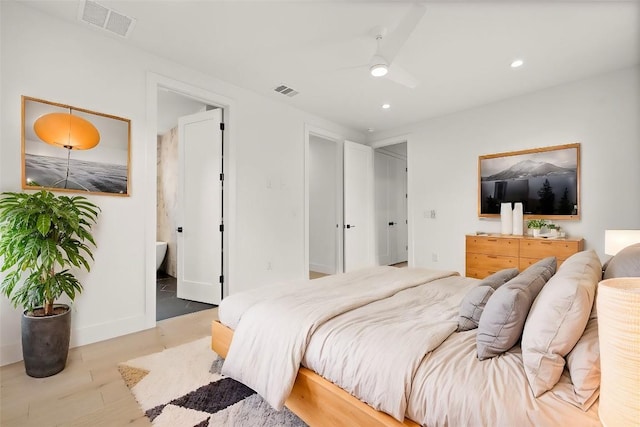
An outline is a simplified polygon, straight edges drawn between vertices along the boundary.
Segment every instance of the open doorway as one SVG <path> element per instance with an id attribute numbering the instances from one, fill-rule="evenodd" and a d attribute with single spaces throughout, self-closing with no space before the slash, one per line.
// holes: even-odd
<path id="1" fill-rule="evenodd" d="M 215 307 L 213 305 L 178 297 L 179 247 L 178 225 L 180 224 L 181 208 L 178 189 L 180 172 L 179 137 L 180 139 L 179 122 L 180 118 L 217 108 L 195 99 L 160 87 L 157 94 L 158 104 L 157 135 L 157 207 L 156 242 L 156 321 Z"/>
<path id="2" fill-rule="evenodd" d="M 408 259 L 408 212 L 407 205 L 408 201 L 407 180 L 407 146 L 406 142 L 379 147 L 375 150 L 374 161 L 375 213 L 376 252 L 377 264 L 384 265 L 406 266 Z"/>
<path id="3" fill-rule="evenodd" d="M 309 134 L 309 141 L 309 272 L 310 279 L 336 274 L 341 268 L 339 259 L 341 255 L 340 246 L 340 220 L 339 216 L 341 211 L 341 183 L 339 178 L 342 169 L 339 162 L 339 142 L 316 134 Z"/>

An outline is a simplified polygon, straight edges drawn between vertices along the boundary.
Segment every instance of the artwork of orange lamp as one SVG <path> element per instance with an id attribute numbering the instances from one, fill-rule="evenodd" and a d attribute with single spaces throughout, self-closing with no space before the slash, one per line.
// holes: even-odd
<path id="1" fill-rule="evenodd" d="M 70 156 L 71 150 L 86 150 L 94 148 L 100 141 L 100 135 L 96 127 L 89 121 L 72 113 L 71 108 L 68 113 L 54 113 L 46 114 L 38 118 L 34 123 L 34 130 L 37 136 L 43 141 L 54 146 L 67 149 L 67 165 L 65 178 L 58 181 L 53 184 L 54 186 L 64 181 L 64 188 L 66 188 L 69 181 L 70 161 Z M 82 185 L 75 183 L 86 189 Z"/>

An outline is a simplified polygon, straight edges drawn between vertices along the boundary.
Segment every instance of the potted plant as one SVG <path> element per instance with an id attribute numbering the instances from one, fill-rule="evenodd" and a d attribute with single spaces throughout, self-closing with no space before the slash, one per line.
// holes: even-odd
<path id="1" fill-rule="evenodd" d="M 69 346 L 71 319 L 71 311 L 68 305 L 54 303 L 64 293 L 72 302 L 82 290 L 82 286 L 69 268 L 90 269 L 87 258 L 94 259 L 89 244 L 96 246 L 90 230 L 97 220 L 99 208 L 82 196 L 57 196 L 45 190 L 36 193 L 22 193 L 4 192 L 0 198 L 0 256 L 2 260 L 1 271 L 7 274 L 0 284 L 0 291 L 9 298 L 15 307 L 22 306 L 24 310 L 22 318 L 22 347 L 26 373 L 34 378 L 52 376 L 65 368 Z"/>
<path id="2" fill-rule="evenodd" d="M 541 229 L 545 227 L 546 227 L 547 223 L 546 220 L 542 219 L 530 219 L 532 220 L 528 220 L 527 225 L 528 229 L 532 231 L 532 235 L 537 238 L 541 233 Z"/>

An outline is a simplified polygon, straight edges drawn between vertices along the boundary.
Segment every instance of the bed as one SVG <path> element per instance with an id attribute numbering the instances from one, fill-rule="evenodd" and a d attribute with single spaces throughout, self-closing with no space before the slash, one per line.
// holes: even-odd
<path id="1" fill-rule="evenodd" d="M 597 346 L 596 316 L 592 309 L 596 285 L 601 275 L 600 261 L 592 250 L 565 262 L 552 281 L 555 263 L 545 279 L 537 278 L 544 267 L 526 269 L 538 284 L 518 288 L 514 283 L 527 274 L 516 272 L 500 280 L 483 303 L 473 305 L 478 327 L 462 327 L 464 301 L 488 285 L 486 281 L 463 277 L 454 272 L 419 269 L 396 269 L 392 267 L 378 267 L 286 286 L 266 287 L 224 299 L 219 311 L 220 320 L 212 323 L 212 349 L 226 359 L 227 374 L 255 389 L 276 409 L 285 405 L 309 425 L 389 426 L 526 425 L 566 425 L 599 426 L 597 411 L 597 387 L 593 382 L 598 360 L 593 357 L 594 337 Z M 479 308 L 491 311 L 500 297 L 516 289 L 522 300 L 522 290 L 539 286 L 535 295 L 524 295 L 530 300 L 519 326 L 515 343 L 501 343 L 508 348 L 495 355 L 479 359 L 479 342 L 486 338 L 487 325 Z M 574 289 L 570 306 L 581 311 L 572 321 L 562 320 L 542 352 L 537 349 L 546 334 L 535 329 L 548 329 L 546 308 L 563 300 L 566 289 Z M 590 377 L 575 380 L 587 370 Z M 573 301 L 578 293 L 583 295 L 578 304 Z M 540 368 L 550 361 L 552 369 Z"/>

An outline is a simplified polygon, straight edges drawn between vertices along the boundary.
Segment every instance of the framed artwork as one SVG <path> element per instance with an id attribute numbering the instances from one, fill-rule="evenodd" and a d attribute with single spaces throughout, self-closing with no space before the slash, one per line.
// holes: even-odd
<path id="1" fill-rule="evenodd" d="M 107 195 L 126 196 L 130 195 L 130 120 L 71 106 L 29 97 L 22 95 L 22 189 L 47 189 L 57 191 L 80 192 Z"/>
<path id="2" fill-rule="evenodd" d="M 580 219 L 580 143 L 571 144 L 479 156 L 478 165 L 478 216 L 483 217 L 499 217 L 501 203 L 512 202 L 522 202 L 525 218 L 557 219 Z"/>

